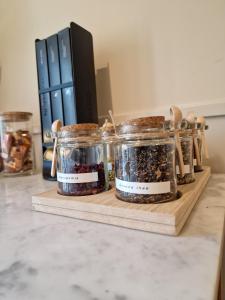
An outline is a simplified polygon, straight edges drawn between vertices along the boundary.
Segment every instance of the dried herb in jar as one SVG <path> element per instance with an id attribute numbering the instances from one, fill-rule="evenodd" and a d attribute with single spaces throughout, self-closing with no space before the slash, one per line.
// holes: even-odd
<path id="1" fill-rule="evenodd" d="M 119 199 L 131 202 L 144 203 L 156 203 L 169 201 L 175 198 L 176 183 L 174 179 L 174 144 L 165 144 L 163 145 L 154 145 L 133 147 L 133 146 L 121 149 L 121 153 L 118 154 L 118 149 L 116 156 L 116 178 L 127 182 L 154 183 L 169 182 L 169 192 L 163 193 L 151 194 L 151 187 L 148 194 L 143 194 L 135 193 L 135 190 L 141 187 L 130 186 L 130 190 L 134 192 L 127 192 L 117 189 L 117 195 Z M 148 189 L 148 185 L 142 188 Z"/>
<path id="2" fill-rule="evenodd" d="M 120 127 L 120 139 L 115 148 L 115 164 L 116 186 L 116 196 L 122 200 L 135 203 L 158 203 L 170 201 L 176 199 L 176 195 L 177 191 L 176 187 L 175 168 L 175 148 L 174 139 L 163 131 L 164 117 L 151 117 L 136 119 L 123 123 Z"/>
<path id="3" fill-rule="evenodd" d="M 91 165 L 81 164 L 79 165 L 75 163 L 73 163 L 65 168 L 62 167 L 62 172 L 65 174 L 81 174 L 83 175 L 93 173 L 93 174 L 97 173 L 97 181 L 91 182 L 76 183 L 58 182 L 58 193 L 59 193 L 63 195 L 72 195 L 81 196 L 95 194 L 102 192 L 105 190 L 105 178 L 104 163 L 102 162 L 98 164 L 89 164 Z"/>
<path id="4" fill-rule="evenodd" d="M 66 126 L 61 128 L 61 132 L 58 139 L 57 154 L 58 159 L 57 170 L 58 192 L 63 195 L 76 196 L 80 196 L 96 194 L 104 191 L 107 187 L 104 158 L 104 147 L 99 134 L 97 124 L 76 124 L 74 125 Z"/>

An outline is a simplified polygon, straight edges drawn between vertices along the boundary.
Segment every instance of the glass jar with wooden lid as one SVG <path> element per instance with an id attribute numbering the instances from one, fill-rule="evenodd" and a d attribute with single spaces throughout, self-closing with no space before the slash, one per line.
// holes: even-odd
<path id="1" fill-rule="evenodd" d="M 3 174 L 8 176 L 17 175 L 29 174 L 33 173 L 34 163 L 34 156 L 32 144 L 32 113 L 28 112 L 4 112 L 0 114 L 0 129 L 1 145 L 0 154 L 1 158 L 0 160 L 1 170 Z"/>
<path id="2" fill-rule="evenodd" d="M 165 117 L 161 116 L 154 116 L 129 120 L 120 124 L 117 128 L 118 141 L 115 147 L 115 185 L 117 198 L 126 201 L 136 203 L 160 203 L 177 199 L 177 188 L 175 166 L 175 142 L 174 137 L 170 136 L 169 132 L 164 130 Z"/>
<path id="3" fill-rule="evenodd" d="M 57 153 L 57 170 L 58 192 L 59 194 L 73 196 L 80 196 L 96 194 L 104 191 L 108 188 L 107 175 L 107 170 L 105 166 L 105 160 L 104 145 L 102 143 L 98 125 L 90 123 L 84 123 L 82 124 L 77 124 L 65 126 L 61 128 L 57 135 L 58 136 Z"/>

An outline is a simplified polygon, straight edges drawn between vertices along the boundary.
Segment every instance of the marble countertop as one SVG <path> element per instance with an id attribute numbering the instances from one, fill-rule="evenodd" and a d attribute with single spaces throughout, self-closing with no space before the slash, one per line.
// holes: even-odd
<path id="1" fill-rule="evenodd" d="M 199 300 L 216 299 L 221 261 L 224 231 L 225 183 L 225 175 L 213 175 L 210 180 L 206 189 L 179 237 L 172 237 L 154 234 L 107 225 L 40 213 L 31 211 L 31 195 L 51 188 L 55 183 L 44 181 L 39 174 L 30 177 L 12 178 L 0 178 L 0 299 L 9 300 L 68 300 L 72 299 L 81 300 Z"/>

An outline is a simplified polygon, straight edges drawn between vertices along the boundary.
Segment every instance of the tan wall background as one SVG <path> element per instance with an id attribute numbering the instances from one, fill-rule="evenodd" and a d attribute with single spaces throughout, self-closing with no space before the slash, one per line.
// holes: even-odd
<path id="1" fill-rule="evenodd" d="M 70 21 L 74 21 L 92 32 L 94 39 L 95 65 L 97 76 L 98 101 L 100 114 L 104 116 L 111 102 L 114 113 L 118 120 L 130 116 L 136 116 L 159 112 L 166 111 L 171 104 L 177 104 L 188 109 L 197 108 L 197 112 L 208 116 L 207 120 L 211 128 L 208 137 L 211 154 L 210 162 L 215 172 L 225 172 L 225 158 L 224 154 L 225 142 L 224 134 L 225 120 L 225 0 L 89 0 L 66 0 L 62 1 L 52 0 L 0 0 L 0 110 L 26 110 L 34 113 L 34 128 L 39 129 L 39 113 L 34 42 L 35 38 L 44 38 L 68 26 Z"/>

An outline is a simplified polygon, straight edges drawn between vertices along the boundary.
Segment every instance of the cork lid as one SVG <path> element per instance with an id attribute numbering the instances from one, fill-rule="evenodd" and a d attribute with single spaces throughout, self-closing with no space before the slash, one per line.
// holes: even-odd
<path id="1" fill-rule="evenodd" d="M 152 128 L 159 128 L 163 127 L 165 121 L 165 117 L 163 116 L 150 116 L 148 117 L 139 118 L 128 120 L 127 120 L 121 123 L 122 127 L 124 125 L 141 126 L 148 126 Z"/>
<path id="2" fill-rule="evenodd" d="M 134 133 L 138 133 L 147 132 L 153 130 L 160 130 L 164 128 L 165 118 L 164 116 L 148 116 L 150 117 L 139 118 L 128 120 L 123 122 L 118 126 L 119 134 Z"/>
<path id="3" fill-rule="evenodd" d="M 83 139 L 92 138 L 96 139 L 100 138 L 99 128 L 98 124 L 92 123 L 82 123 L 78 124 L 74 124 L 61 127 L 60 131 L 57 134 L 59 138 L 64 139 L 78 139 L 79 141 L 80 137 L 83 141 Z"/>
<path id="4" fill-rule="evenodd" d="M 99 128 L 98 124 L 92 123 L 81 123 L 79 124 L 74 124 L 61 127 L 60 131 L 63 132 L 72 132 L 89 131 L 98 130 Z"/>
<path id="5" fill-rule="evenodd" d="M 1 112 L 0 115 L 0 120 L 10 122 L 10 121 L 14 122 L 25 121 L 31 120 L 30 119 L 33 114 L 29 112 L 22 112 L 16 111 L 13 111 L 9 112 Z"/>

